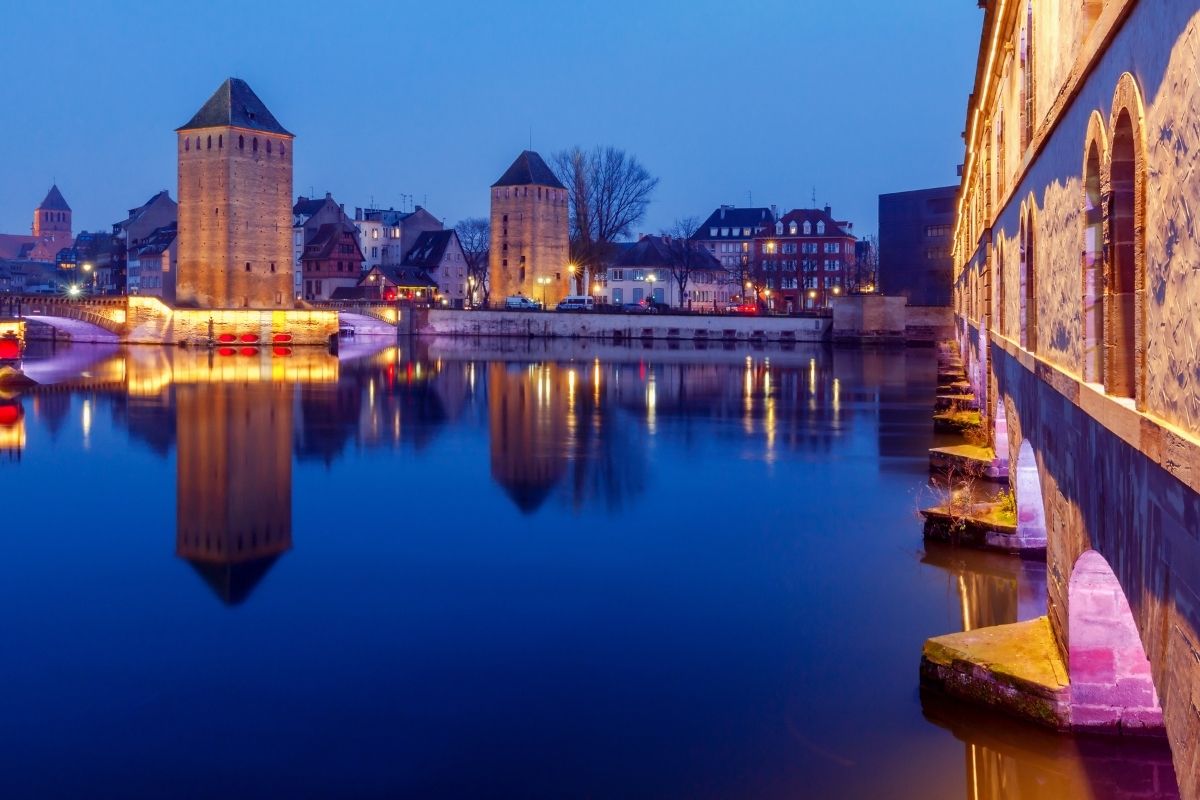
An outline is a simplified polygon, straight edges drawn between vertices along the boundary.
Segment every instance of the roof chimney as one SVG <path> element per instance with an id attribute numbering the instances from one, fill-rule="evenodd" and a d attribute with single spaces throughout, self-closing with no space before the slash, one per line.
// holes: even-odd
<path id="1" fill-rule="evenodd" d="M 723 220 L 725 219 L 726 206 L 722 205 L 720 208 L 720 219 Z"/>
<path id="2" fill-rule="evenodd" d="M 831 206 L 827 204 L 824 207 L 824 213 L 827 215 L 831 215 Z"/>
<path id="3" fill-rule="evenodd" d="M 777 208 L 776 204 L 772 204 L 770 207 L 771 213 L 771 217 L 773 221 L 778 219 L 778 215 Z"/>

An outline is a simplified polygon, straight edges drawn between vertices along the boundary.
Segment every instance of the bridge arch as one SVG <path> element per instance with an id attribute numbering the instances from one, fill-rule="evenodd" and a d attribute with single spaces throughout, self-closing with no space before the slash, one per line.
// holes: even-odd
<path id="1" fill-rule="evenodd" d="M 1045 505 L 1043 498 L 1040 472 L 1032 446 L 1028 440 L 1024 440 L 1019 448 L 1014 479 L 1017 509 L 1017 536 L 1022 543 L 1029 547 L 1046 546 L 1047 538 Z"/>
<path id="2" fill-rule="evenodd" d="M 992 432 L 994 457 L 995 463 L 1007 470 L 1009 463 L 1009 440 L 1007 418 L 1007 413 L 1003 397 L 998 397 L 995 404 L 992 422 L 993 426 Z"/>
<path id="3" fill-rule="evenodd" d="M 1127 598 L 1116 576 L 1106 560 L 1098 551 L 1088 549 L 1075 561 L 1068 587 L 1068 667 L 1071 697 L 1071 725 L 1078 730 L 1116 730 L 1133 733 L 1161 729 L 1163 722 L 1162 710 L 1152 678 L 1150 662 L 1147 657 Z"/>

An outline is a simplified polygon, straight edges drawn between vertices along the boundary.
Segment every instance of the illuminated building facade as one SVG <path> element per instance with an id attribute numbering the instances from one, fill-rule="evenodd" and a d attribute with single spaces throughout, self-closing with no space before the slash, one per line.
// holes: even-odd
<path id="1" fill-rule="evenodd" d="M 567 191 L 538 153 L 525 150 L 491 188 L 491 243 L 489 256 L 490 296 L 502 302 L 506 296 L 523 295 L 552 307 L 568 294 L 570 282 L 569 262 L 568 205 Z"/>
<path id="2" fill-rule="evenodd" d="M 1194 0 L 997 0 L 987 3 L 976 78 L 965 122 L 966 152 L 953 239 L 953 296 L 960 350 L 997 457 L 1008 464 L 1018 504 L 1018 532 L 1039 527 L 1047 546 L 1049 619 L 1054 641 L 1070 672 L 1071 727 L 1121 730 L 1166 727 L 1183 796 L 1200 795 L 1200 595 L 1194 567 L 1200 560 L 1200 384 L 1194 377 L 1200 369 L 1200 252 L 1193 215 L 1200 202 L 1200 84 L 1196 77 L 1196 54 L 1200 49 L 1200 4 Z"/>
<path id="3" fill-rule="evenodd" d="M 852 222 L 834 220 L 829 205 L 821 209 L 797 209 L 787 213 L 764 227 L 754 238 L 751 245 L 749 278 L 761 304 L 770 310 L 787 312 L 828 308 L 833 298 L 847 289 L 847 273 L 854 259 L 856 237 L 852 233 Z"/>
<path id="4" fill-rule="evenodd" d="M 179 188 L 177 302 L 182 307 L 272 309 L 293 307 L 292 191 L 293 135 L 285 130 L 245 82 L 232 77 L 224 82 L 191 120 L 177 130 Z"/>

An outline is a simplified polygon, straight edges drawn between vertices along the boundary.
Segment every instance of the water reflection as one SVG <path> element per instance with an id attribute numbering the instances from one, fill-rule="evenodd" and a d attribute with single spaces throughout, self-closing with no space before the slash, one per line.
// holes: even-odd
<path id="1" fill-rule="evenodd" d="M 460 795 L 623 796 L 634 785 L 655 796 L 955 796 L 982 797 L 1101 796 L 1103 764 L 1085 744 L 1008 729 L 994 720 L 913 703 L 916 652 L 930 633 L 1013 621 L 1040 613 L 1046 577 L 1035 562 L 930 546 L 917 564 L 910 558 L 921 531 L 912 511 L 913 489 L 927 481 L 936 364 L 930 352 L 591 343 L 461 339 L 424 341 L 343 354 L 68 348 L 31 357 L 26 368 L 44 387 L 0 397 L 0 466 L 34 502 L 18 506 L 9 544 L 17 563 L 0 592 L 11 608 L 41 609 L 9 618 L 11 641 L 27 657 L 4 668 L 16 734 L 0 752 L 0 767 L 33 764 L 68 796 L 85 794 L 94 771 L 55 775 L 61 752 L 90 748 L 115 765 L 131 752 L 165 768 L 142 776 L 137 797 L 186 772 L 195 796 L 344 794 L 341 776 L 352 772 L 382 796 L 443 796 L 450 773 Z M 47 476 L 69 471 L 109 526 L 92 531 L 72 512 L 56 520 L 74 539 L 33 536 L 59 495 Z M 230 765 L 252 750 L 256 770 L 197 771 L 175 754 L 204 752 L 207 764 Z M 118 470 L 119 514 L 106 507 L 94 474 Z M 326 754 L 318 768 L 297 752 Z M 109 745 L 99 730 L 125 737 Z"/>
<path id="2" fill-rule="evenodd" d="M 922 692 L 922 704 L 925 718 L 948 731 L 963 743 L 966 786 L 963 795 L 968 800 L 1061 800 L 1068 797 L 1084 800 L 1176 800 L 1180 797 L 1169 748 L 1160 740 L 1146 740 L 1135 737 L 1103 738 L 1062 736 L 942 697 L 938 693 Z"/>

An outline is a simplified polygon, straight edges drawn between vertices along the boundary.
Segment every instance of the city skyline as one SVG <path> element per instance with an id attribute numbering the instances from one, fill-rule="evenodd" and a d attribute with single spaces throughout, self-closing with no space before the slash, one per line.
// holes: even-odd
<path id="1" fill-rule="evenodd" d="M 813 14 L 771 2 L 752 15 L 724 15 L 716 4 L 700 3 L 684 15 L 663 8 L 631 6 L 600 18 L 529 1 L 504 13 L 476 7 L 454 28 L 426 9 L 378 9 L 345 15 L 350 30 L 394 31 L 397 55 L 347 67 L 363 50 L 355 36 L 323 30 L 314 5 L 277 20 L 271 10 L 221 4 L 198 21 L 174 10 L 151 7 L 120 17 L 80 5 L 66 14 L 67 25 L 96 39 L 130 37 L 138 46 L 109 48 L 99 63 L 89 47 L 64 49 L 39 67 L 37 78 L 6 84 L 0 91 L 14 122 L 0 132 L 0 146 L 26 154 L 10 163 L 0 210 L 0 228 L 18 233 L 28 228 L 30 209 L 55 181 L 75 211 L 75 230 L 101 230 L 160 189 L 177 190 L 172 131 L 194 113 L 193 104 L 231 75 L 247 79 L 297 137 L 295 193 L 322 196 L 327 190 L 347 206 L 424 204 L 447 224 L 488 213 L 488 186 L 517 152 L 531 145 L 545 155 L 575 145 L 613 144 L 636 156 L 661 182 L 639 232 L 657 232 L 678 217 L 705 214 L 718 204 L 801 206 L 830 204 L 862 234 L 876 231 L 876 196 L 882 192 L 953 183 L 962 154 L 961 131 L 980 16 L 977 8 L 941 0 L 895 13 L 881 12 L 873 2 L 854 2 Z M 62 18 L 25 6 L 0 36 L 12 74 L 44 45 L 38 31 Z M 896 68 L 874 74 L 863 53 L 890 52 Z M 927 75 L 951 75 L 932 91 L 915 91 Z M 878 122 L 901 112 L 913 123 L 902 128 Z M 927 47 L 928 30 L 944 32 L 944 47 Z M 121 91 L 112 88 L 118 75 L 130 78 Z M 543 69 L 546 60 L 578 69 Z M 536 48 L 518 41 L 518 34 L 536 38 Z M 820 124 L 810 126 L 814 108 L 821 110 Z"/>

